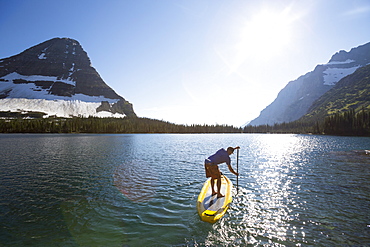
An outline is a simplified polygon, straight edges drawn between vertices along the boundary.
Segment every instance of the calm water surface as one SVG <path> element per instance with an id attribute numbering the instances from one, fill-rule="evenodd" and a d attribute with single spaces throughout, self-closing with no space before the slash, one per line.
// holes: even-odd
<path id="1" fill-rule="evenodd" d="M 298 135 L 270 135 L 230 134 L 184 135 L 150 134 L 134 135 L 39 135 L 23 134 L 9 135 L 1 134 L 0 142 L 0 246 L 312 246 L 364 246 L 370 244 L 370 156 L 363 151 L 370 148 L 370 138 Z M 205 179 L 202 161 L 220 148 L 241 145 L 239 160 L 239 189 L 226 215 L 218 222 L 212 225 L 199 220 L 196 209 L 196 200 Z M 225 164 L 219 167 L 236 184 L 236 177 L 230 173 Z M 232 160 L 234 167 L 237 160 L 234 153 Z"/>

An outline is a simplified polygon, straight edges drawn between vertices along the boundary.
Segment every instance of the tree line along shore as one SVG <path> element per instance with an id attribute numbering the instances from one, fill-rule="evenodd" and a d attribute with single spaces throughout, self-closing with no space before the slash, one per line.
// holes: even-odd
<path id="1" fill-rule="evenodd" d="M 117 118 L 103 118 L 91 117 L 85 118 L 81 117 L 65 118 L 51 117 L 43 118 L 41 113 L 21 114 L 6 112 L 1 113 L 0 126 L 0 133 L 280 133 L 313 134 L 342 135 L 351 136 L 370 136 L 370 110 L 363 109 L 356 113 L 353 109 L 343 113 L 337 113 L 326 117 L 321 121 L 304 122 L 299 120 L 287 123 L 268 125 L 237 127 L 230 125 L 222 125 L 194 124 L 190 125 L 176 124 L 165 121 L 146 118 L 133 117 Z"/>

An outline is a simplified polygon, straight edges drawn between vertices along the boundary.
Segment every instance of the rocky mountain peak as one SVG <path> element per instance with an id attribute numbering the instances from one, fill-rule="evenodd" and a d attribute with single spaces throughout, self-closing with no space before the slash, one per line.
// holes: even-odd
<path id="1" fill-rule="evenodd" d="M 77 71 L 76 65 L 83 67 L 90 66 L 90 61 L 86 53 L 82 48 L 78 41 L 67 38 L 55 38 L 32 47 L 19 54 L 3 60 L 2 65 L 6 68 L 0 71 L 0 76 L 4 76 L 6 74 L 14 72 L 24 75 L 32 75 L 59 76 L 61 80 L 68 78 L 73 72 Z"/>
<path id="2" fill-rule="evenodd" d="M 96 101 L 102 100 L 117 105 L 109 107 L 104 103 L 104 107 L 99 107 L 98 110 L 110 111 L 114 113 L 124 114 L 128 116 L 136 116 L 132 108 L 132 105 L 119 95 L 104 82 L 96 70 L 91 65 L 90 59 L 78 41 L 68 38 L 54 38 L 34 46 L 14 56 L 0 60 L 0 98 L 53 99 L 53 96 L 58 97 L 64 97 L 65 100 L 81 99 L 81 95 L 91 101 L 94 96 Z"/>
<path id="3" fill-rule="evenodd" d="M 341 62 L 343 63 L 347 61 L 348 62 L 354 62 L 357 64 L 355 65 L 362 64 L 360 65 L 369 64 L 370 62 L 370 58 L 369 60 L 370 52 L 370 43 L 366 43 L 368 44 L 361 45 L 357 47 L 353 48 L 348 52 L 341 50 L 333 55 L 329 61 L 329 65 L 331 63 L 336 63 Z"/>

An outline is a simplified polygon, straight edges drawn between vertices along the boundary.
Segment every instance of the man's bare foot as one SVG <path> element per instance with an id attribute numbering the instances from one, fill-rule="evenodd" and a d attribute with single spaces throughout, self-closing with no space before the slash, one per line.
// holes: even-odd
<path id="1" fill-rule="evenodd" d="M 225 196 L 221 194 L 219 194 L 218 193 L 217 198 L 221 198 Z"/>
<path id="2" fill-rule="evenodd" d="M 213 196 L 217 194 L 217 192 L 212 192 L 212 196 Z"/>

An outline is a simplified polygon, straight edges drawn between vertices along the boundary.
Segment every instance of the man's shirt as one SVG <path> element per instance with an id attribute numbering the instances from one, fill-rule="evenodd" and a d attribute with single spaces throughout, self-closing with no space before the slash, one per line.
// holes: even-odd
<path id="1" fill-rule="evenodd" d="M 228 152 L 224 149 L 223 148 L 219 150 L 214 154 L 207 158 L 211 161 L 211 162 L 213 165 L 217 165 L 225 162 L 228 166 L 229 164 L 230 166 L 231 162 Z"/>

